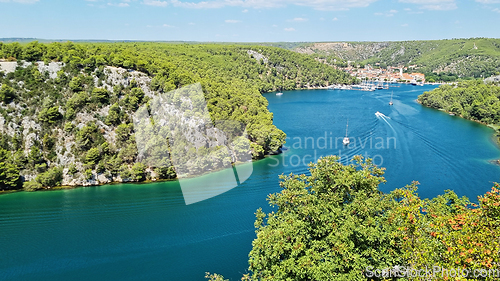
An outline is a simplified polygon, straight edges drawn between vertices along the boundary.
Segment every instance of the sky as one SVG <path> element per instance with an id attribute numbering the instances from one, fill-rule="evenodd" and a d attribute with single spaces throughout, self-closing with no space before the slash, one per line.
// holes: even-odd
<path id="1" fill-rule="evenodd" d="M 171 41 L 264 42 L 369 41 L 430 40 L 439 39 L 481 37 L 500 38 L 500 0 L 206 0 L 202 1 L 194 0 L 0 0 L 0 38 L 32 38 L 51 39 Z"/>

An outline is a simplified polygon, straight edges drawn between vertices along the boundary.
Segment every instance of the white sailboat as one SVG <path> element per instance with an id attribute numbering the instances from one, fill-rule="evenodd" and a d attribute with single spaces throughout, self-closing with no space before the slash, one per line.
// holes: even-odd
<path id="1" fill-rule="evenodd" d="M 347 119 L 346 131 L 346 135 L 343 140 L 343 144 L 346 145 L 348 145 L 350 142 L 350 140 L 348 136 L 348 121 Z"/>

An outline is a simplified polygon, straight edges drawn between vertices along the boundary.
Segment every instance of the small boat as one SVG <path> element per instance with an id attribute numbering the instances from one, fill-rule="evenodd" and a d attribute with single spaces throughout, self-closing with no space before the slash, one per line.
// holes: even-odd
<path id="1" fill-rule="evenodd" d="M 343 145 L 348 145 L 350 142 L 350 140 L 348 136 L 348 122 L 347 120 L 346 131 L 346 135 L 343 140 Z"/>
<path id="2" fill-rule="evenodd" d="M 278 93 L 276 93 L 276 96 L 280 96 L 284 94 L 281 92 Z"/>
<path id="3" fill-rule="evenodd" d="M 391 101 L 389 103 L 390 106 L 394 105 L 393 104 L 393 91 L 391 94 Z"/>

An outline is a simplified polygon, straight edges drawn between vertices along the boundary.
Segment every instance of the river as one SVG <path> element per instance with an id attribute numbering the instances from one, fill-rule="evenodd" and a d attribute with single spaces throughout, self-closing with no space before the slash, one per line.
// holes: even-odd
<path id="1" fill-rule="evenodd" d="M 290 91 L 281 96 L 266 94 L 275 124 L 289 136 L 285 153 L 254 162 L 252 176 L 239 186 L 216 197 L 195 204 L 185 205 L 179 182 L 170 182 L 143 184 L 122 184 L 35 193 L 20 192 L 0 196 L 0 280 L 202 280 L 205 272 L 216 272 L 236 281 L 248 269 L 248 256 L 255 234 L 253 225 L 255 210 L 262 206 L 267 211 L 272 210 L 266 201 L 267 194 L 280 191 L 278 174 L 307 173 L 307 164 L 322 155 L 337 154 L 345 163 L 354 155 L 361 154 L 373 158 L 376 163 L 386 168 L 386 183 L 379 188 L 387 192 L 410 183 L 415 180 L 420 182 L 419 194 L 423 197 L 433 197 L 450 189 L 473 200 L 490 189 L 495 181 L 500 181 L 500 168 L 488 161 L 500 158 L 500 151 L 492 141 L 492 129 L 436 110 L 425 108 L 415 102 L 418 95 L 434 86 L 403 86 L 373 92 L 313 90 L 309 91 Z M 219 172 L 190 180 L 199 183 L 219 177 Z M 341 144 L 349 122 L 348 134 L 352 143 L 346 147 Z M 392 91 L 395 105 L 389 106 Z"/>

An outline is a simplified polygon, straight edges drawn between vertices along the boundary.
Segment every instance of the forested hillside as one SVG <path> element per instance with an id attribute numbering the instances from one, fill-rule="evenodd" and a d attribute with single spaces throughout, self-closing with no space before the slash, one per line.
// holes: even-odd
<path id="1" fill-rule="evenodd" d="M 487 77 L 500 72 L 500 39 L 476 38 L 463 39 L 420 41 L 380 42 L 350 42 L 328 43 L 313 43 L 296 47 L 294 51 L 310 54 L 332 55 L 347 61 L 355 61 L 364 64 L 377 64 L 393 66 L 417 65 L 419 71 L 427 74 L 438 73 L 454 74 L 458 77 Z"/>
<path id="2" fill-rule="evenodd" d="M 438 88 L 420 95 L 417 99 L 422 105 L 452 113 L 467 119 L 487 124 L 497 129 L 497 140 L 500 145 L 500 86 L 494 83 L 485 83 L 481 80 L 460 82 L 453 85 L 442 85 Z"/>
<path id="3" fill-rule="evenodd" d="M 477 121 L 488 124 L 496 125 L 500 125 L 500 87 L 494 84 L 486 84 L 478 79 L 474 81 L 460 82 L 454 85 L 442 85 L 438 88 L 423 94 L 418 97 L 418 101 L 423 105 L 453 113 L 467 119 Z"/>
<path id="4" fill-rule="evenodd" d="M 138 161 L 132 116 L 136 109 L 157 95 L 195 83 L 201 84 L 212 121 L 233 120 L 244 123 L 250 140 L 253 157 L 257 159 L 280 149 L 285 140 L 285 134 L 273 125 L 273 116 L 267 109 L 267 102 L 261 93 L 282 89 L 292 89 L 325 86 L 331 83 L 351 83 L 353 79 L 346 74 L 306 56 L 278 48 L 254 46 L 168 44 L 154 43 L 58 43 L 42 44 L 35 42 L 24 45 L 15 42 L 8 44 L 0 44 L 0 119 L 0 190 L 24 188 L 31 190 L 64 184 L 77 185 L 99 184 L 114 181 L 140 181 L 148 179 L 176 178 L 175 171 L 167 159 L 162 159 L 162 167 L 148 166 Z M 207 148 L 218 149 L 207 139 Z M 171 103 L 183 103 L 182 98 Z M 231 161 L 239 161 L 236 155 Z"/>

